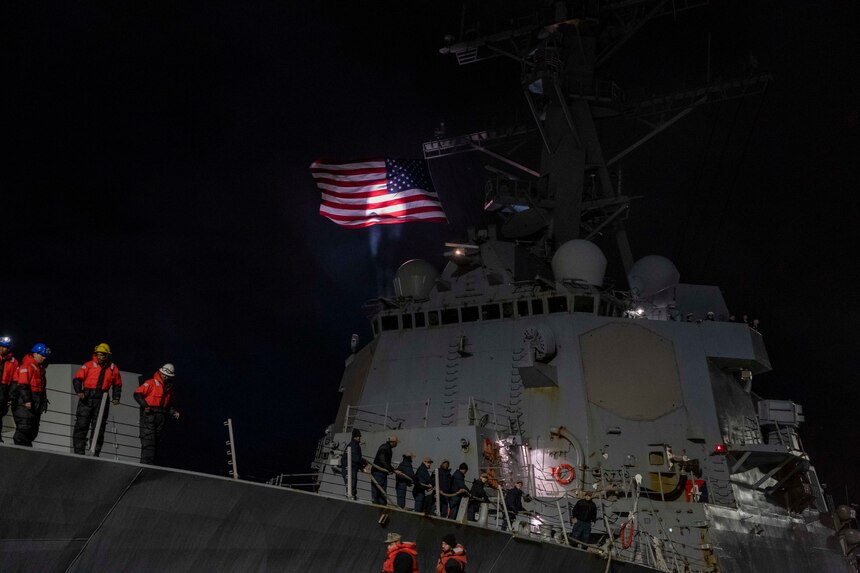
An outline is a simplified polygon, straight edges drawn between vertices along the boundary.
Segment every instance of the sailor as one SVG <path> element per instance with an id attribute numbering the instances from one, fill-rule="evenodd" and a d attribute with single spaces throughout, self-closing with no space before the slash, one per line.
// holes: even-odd
<path id="1" fill-rule="evenodd" d="M 440 517 L 448 517 L 449 498 L 446 494 L 450 494 L 451 482 L 450 462 L 447 460 L 443 460 L 437 469 L 439 486 L 439 499 Z"/>
<path id="2" fill-rule="evenodd" d="M 453 496 L 449 498 L 449 517 L 456 520 L 459 508 L 462 498 L 468 496 L 468 492 L 465 485 L 465 475 L 468 470 L 467 463 L 461 463 L 456 471 L 452 473 L 450 492 Z"/>
<path id="3" fill-rule="evenodd" d="M 13 414 L 16 425 L 16 429 L 13 439 L 16 445 L 31 447 L 38 434 L 41 416 L 47 409 L 48 403 L 46 389 L 45 362 L 52 352 L 44 343 L 35 344 L 30 353 L 24 356 L 16 373 L 15 386 L 12 390 Z"/>
<path id="4" fill-rule="evenodd" d="M 391 463 L 393 454 L 393 448 L 397 446 L 398 440 L 396 436 L 391 435 L 386 442 L 379 446 L 378 450 L 374 459 L 371 474 L 373 483 L 371 485 L 372 499 L 373 503 L 381 505 L 387 505 L 386 486 L 387 488 L 387 478 L 389 474 L 394 472 L 395 470 Z"/>
<path id="5" fill-rule="evenodd" d="M 73 378 L 72 383 L 78 399 L 73 437 L 74 450 L 76 454 L 84 455 L 87 444 L 87 434 L 90 433 L 96 441 L 95 456 L 99 456 L 104 439 L 104 432 L 108 419 L 109 405 L 106 400 L 100 428 L 98 428 L 96 438 L 95 433 L 103 396 L 111 389 L 112 395 L 111 403 L 115 405 L 119 404 L 122 388 L 122 381 L 120 371 L 112 361 L 111 349 L 107 343 L 100 343 L 95 347 L 92 359 L 81 366 Z"/>
<path id="6" fill-rule="evenodd" d="M 134 391 L 134 399 L 141 406 L 140 427 L 141 453 L 140 462 L 146 464 L 154 464 L 158 445 L 167 415 L 179 420 L 180 414 L 172 404 L 173 399 L 175 370 L 173 364 L 167 363 L 154 373 L 153 377 L 145 382 Z"/>
<path id="7" fill-rule="evenodd" d="M 507 521 L 509 521 L 513 524 L 518 513 L 524 511 L 524 508 L 522 502 L 524 494 L 522 489 L 523 485 L 522 481 L 518 480 L 513 488 L 506 490 L 504 494 L 504 500 L 508 516 L 508 520 L 502 520 L 502 531 L 506 530 L 507 525 Z"/>
<path id="8" fill-rule="evenodd" d="M 760 332 L 760 323 L 759 319 L 753 319 L 750 328 L 757 332 Z"/>
<path id="9" fill-rule="evenodd" d="M 349 485 L 347 471 L 351 473 L 351 491 L 349 495 L 352 500 L 357 499 L 357 478 L 359 470 L 363 470 L 367 463 L 362 456 L 362 452 L 360 443 L 362 434 L 358 428 L 353 428 L 351 439 L 346 447 L 341 459 L 341 474 L 344 480 L 345 485 Z M 348 471 L 347 466 L 351 457 L 351 465 Z M 351 456 L 347 454 L 347 450 L 351 452 Z"/>
<path id="10" fill-rule="evenodd" d="M 592 523 L 596 522 L 597 512 L 596 504 L 592 500 L 592 496 L 591 492 L 585 492 L 585 497 L 577 502 L 572 509 L 571 516 L 576 519 L 576 523 L 572 525 L 571 538 L 587 544 L 590 538 Z"/>
<path id="11" fill-rule="evenodd" d="M 387 558 L 383 565 L 382 569 L 383 573 L 418 573 L 417 556 L 417 550 L 416 543 L 412 542 L 403 542 L 401 538 L 400 534 L 391 532 L 387 534 L 385 541 L 387 545 Z"/>
<path id="12" fill-rule="evenodd" d="M 685 321 L 688 322 L 694 322 L 694 317 L 693 313 L 687 313 L 685 316 Z"/>
<path id="13" fill-rule="evenodd" d="M 467 556 L 464 547 L 456 542 L 456 537 L 452 534 L 447 534 L 442 539 L 440 558 L 435 569 L 437 573 L 464 573 L 467 562 Z"/>
<path id="14" fill-rule="evenodd" d="M 715 313 L 712 311 L 708 311 L 706 315 L 706 321 L 715 321 Z"/>
<path id="15" fill-rule="evenodd" d="M 489 499 L 486 493 L 484 486 L 488 483 L 489 475 L 485 473 L 481 473 L 479 479 L 474 480 L 469 495 L 470 498 L 467 511 L 468 511 L 468 519 L 471 521 L 476 521 L 476 515 L 482 503 L 488 503 Z"/>
<path id="16" fill-rule="evenodd" d="M 397 504 L 400 508 L 405 508 L 406 502 L 406 496 L 407 490 L 414 482 L 415 473 L 412 464 L 412 460 L 416 454 L 410 451 L 404 454 L 402 460 L 397 469 L 395 481 Z"/>
<path id="17" fill-rule="evenodd" d="M 18 362 L 12 352 L 13 343 L 11 337 L 4 336 L 0 338 L 0 443 L 3 443 L 2 434 L 2 430 L 3 418 L 8 411 L 11 389 L 18 366 Z"/>
<path id="18" fill-rule="evenodd" d="M 422 464 L 416 469 L 413 491 L 414 502 L 414 512 L 430 513 L 435 498 L 432 494 L 434 486 L 430 471 L 433 461 L 430 457 L 425 457 Z"/>

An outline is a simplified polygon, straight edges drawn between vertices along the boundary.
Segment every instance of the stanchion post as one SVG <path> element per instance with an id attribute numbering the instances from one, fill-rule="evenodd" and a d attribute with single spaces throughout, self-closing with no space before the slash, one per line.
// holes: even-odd
<path id="1" fill-rule="evenodd" d="M 228 429 L 229 440 L 226 443 L 230 448 L 227 453 L 232 457 L 227 463 L 233 468 L 228 473 L 235 479 L 239 479 L 237 460 L 236 455 L 236 449 L 233 432 L 232 419 L 230 418 L 223 423 Z"/>

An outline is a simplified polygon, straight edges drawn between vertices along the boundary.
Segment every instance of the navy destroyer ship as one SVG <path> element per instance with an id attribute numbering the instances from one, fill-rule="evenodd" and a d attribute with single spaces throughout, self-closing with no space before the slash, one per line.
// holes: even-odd
<path id="1" fill-rule="evenodd" d="M 509 58 L 519 71 L 519 84 L 531 121 L 452 137 L 442 131 L 424 146 L 425 159 L 435 163 L 465 151 L 485 158 L 488 177 L 483 190 L 487 222 L 446 246 L 448 262 L 442 270 L 419 258 L 405 262 L 395 274 L 395 296 L 376 299 L 370 311 L 373 339 L 347 357 L 338 414 L 319 442 L 308 489 L 290 488 L 284 475 L 262 484 L 124 462 L 0 446 L 0 571 L 379 571 L 384 560 L 386 530 L 418 542 L 420 570 L 434 570 L 441 536 L 453 532 L 469 551 L 468 571 L 688 572 L 855 571 L 854 553 L 860 539 L 848 509 L 829 507 L 798 432 L 804 419 L 801 405 L 755 394 L 755 376 L 771 369 L 763 336 L 743 322 L 733 322 L 718 286 L 685 284 L 673 262 L 656 254 L 634 259 L 624 224 L 634 198 L 622 192 L 619 165 L 625 156 L 700 106 L 735 97 L 758 96 L 771 78 L 762 73 L 651 99 L 632 101 L 600 69 L 648 21 L 705 4 L 697 1 L 623 0 L 611 2 L 556 3 L 497 29 L 447 36 L 440 52 L 460 65 L 479 65 L 488 58 Z M 490 475 L 490 498 L 473 521 L 400 510 L 389 478 L 387 506 L 371 505 L 371 475 L 358 474 L 358 500 L 351 500 L 339 470 L 354 429 L 360 430 L 366 457 L 393 434 L 399 439 L 394 462 L 405 452 L 470 467 L 467 478 Z M 597 131 L 600 119 L 647 119 L 648 133 L 610 155 L 605 154 Z M 597 501 L 598 515 L 587 545 L 570 539 L 571 507 L 588 492 Z M 508 515 L 502 490 L 521 480 L 527 493 L 524 511 Z M 610 257 L 620 259 L 623 276 L 614 287 L 606 277 Z"/>
<path id="2" fill-rule="evenodd" d="M 431 166 L 463 152 L 482 156 L 488 174 L 483 190 L 487 225 L 472 227 L 463 241 L 446 244 L 447 263 L 441 271 L 419 258 L 402 264 L 394 279 L 394 296 L 375 300 L 370 313 L 374 339 L 348 359 L 341 387 L 342 404 L 317 457 L 321 491 L 343 494 L 343 484 L 326 467 L 336 467 L 355 427 L 373 452 L 392 432 L 400 441 L 394 453 L 417 452 L 417 456 L 469 465 L 472 479 L 485 472 L 498 489 L 521 480 L 531 499 L 519 524 L 507 523 L 501 488 L 482 523 L 567 546 L 571 506 L 588 491 L 598 500 L 599 516 L 592 538 L 601 556 L 662 571 L 850 571 L 857 538 L 847 506 L 833 515 L 797 431 L 804 419 L 801 404 L 755 394 L 755 376 L 772 370 L 764 339 L 754 326 L 732 317 L 718 286 L 683 283 L 676 265 L 658 254 L 634 258 L 624 225 L 634 198 L 624 193 L 619 166 L 626 156 L 700 106 L 741 97 L 760 97 L 772 77 L 750 71 L 743 77 L 646 100 L 629 100 L 621 87 L 601 74 L 603 67 L 647 21 L 702 6 L 703 2 L 561 2 L 520 19 L 503 19 L 509 26 L 460 39 L 449 35 L 440 51 L 461 66 L 476 66 L 492 58 L 513 60 L 532 121 L 452 137 L 441 130 L 422 149 Z M 605 154 L 598 126 L 607 119 L 644 120 L 650 129 L 621 149 Z M 613 286 L 606 278 L 607 255 L 620 259 L 625 286 Z"/>

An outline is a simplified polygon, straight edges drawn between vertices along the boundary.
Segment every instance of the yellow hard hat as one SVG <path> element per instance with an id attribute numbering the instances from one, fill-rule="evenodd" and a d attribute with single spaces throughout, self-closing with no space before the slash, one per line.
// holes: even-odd
<path id="1" fill-rule="evenodd" d="M 106 343 L 100 343 L 95 347 L 94 352 L 97 353 L 102 353 L 111 354 L 111 350 L 109 345 Z"/>

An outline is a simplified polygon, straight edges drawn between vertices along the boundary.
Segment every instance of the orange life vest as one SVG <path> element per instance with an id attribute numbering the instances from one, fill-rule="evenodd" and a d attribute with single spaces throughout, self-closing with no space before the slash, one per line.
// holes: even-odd
<path id="1" fill-rule="evenodd" d="M 18 362 L 13 355 L 11 351 L 10 351 L 0 359 L 0 382 L 4 385 L 10 385 L 14 379 L 19 365 Z"/>
<path id="2" fill-rule="evenodd" d="M 84 389 L 93 389 L 97 388 L 102 369 L 99 365 L 94 356 L 92 360 L 85 363 L 81 366 L 73 378 L 84 381 L 82 385 Z M 104 368 L 105 370 L 101 390 L 106 392 L 113 386 L 122 387 L 122 381 L 120 372 L 116 366 L 111 362 L 105 364 Z"/>
<path id="3" fill-rule="evenodd" d="M 410 555 L 412 559 L 412 573 L 420 573 L 417 564 L 417 555 L 416 544 L 413 542 L 403 542 L 388 550 L 388 557 L 383 566 L 383 572 L 388 573 L 394 573 L 394 561 L 399 553 L 406 553 Z"/>
<path id="4" fill-rule="evenodd" d="M 436 569 L 437 573 L 445 573 L 445 567 L 448 561 L 451 560 L 458 562 L 460 570 L 464 572 L 467 561 L 467 557 L 465 549 L 461 544 L 457 544 L 454 548 L 448 551 L 444 551 L 441 553 L 439 562 Z"/>
<path id="5" fill-rule="evenodd" d="M 167 391 L 161 373 L 157 371 L 154 375 L 152 379 L 148 380 L 134 391 L 137 394 L 141 394 L 144 398 L 147 406 L 151 407 L 168 408 L 171 402 L 172 392 Z"/>

